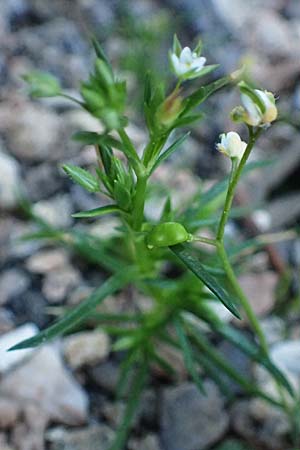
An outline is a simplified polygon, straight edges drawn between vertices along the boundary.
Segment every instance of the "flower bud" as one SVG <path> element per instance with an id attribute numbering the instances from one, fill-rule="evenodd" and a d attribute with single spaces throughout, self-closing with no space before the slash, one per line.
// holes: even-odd
<path id="1" fill-rule="evenodd" d="M 242 103 L 244 107 L 245 113 L 244 122 L 252 126 L 260 126 L 267 125 L 276 120 L 277 116 L 277 108 L 276 108 L 274 95 L 270 92 L 256 89 L 252 89 L 242 82 L 240 83 L 241 93 L 241 97 Z"/>
<path id="2" fill-rule="evenodd" d="M 171 125 L 177 118 L 182 110 L 182 99 L 177 92 L 173 92 L 172 94 L 168 96 L 165 100 L 159 107 L 156 114 L 159 125 L 162 125 L 167 127 Z"/>
<path id="3" fill-rule="evenodd" d="M 247 146 L 246 142 L 242 141 L 238 133 L 234 132 L 230 132 L 221 134 L 221 142 L 217 144 L 217 149 L 222 153 L 231 158 L 236 158 L 241 159 Z"/>
<path id="4" fill-rule="evenodd" d="M 235 122 L 239 123 L 240 122 L 244 122 L 247 116 L 245 109 L 241 106 L 237 106 L 231 111 L 230 116 L 232 121 Z"/>

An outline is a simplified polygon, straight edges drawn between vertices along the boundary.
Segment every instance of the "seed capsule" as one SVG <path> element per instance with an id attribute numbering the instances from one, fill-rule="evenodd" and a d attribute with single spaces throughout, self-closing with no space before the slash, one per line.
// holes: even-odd
<path id="1" fill-rule="evenodd" d="M 146 238 L 146 242 L 149 249 L 156 247 L 165 247 L 192 240 L 192 235 L 188 233 L 182 224 L 174 222 L 166 222 L 161 224 L 156 225 L 149 233 Z"/>

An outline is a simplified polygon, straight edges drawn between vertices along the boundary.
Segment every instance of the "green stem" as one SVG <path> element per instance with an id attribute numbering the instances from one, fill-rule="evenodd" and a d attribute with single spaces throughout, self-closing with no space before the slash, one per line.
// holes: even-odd
<path id="1" fill-rule="evenodd" d="M 232 203 L 234 196 L 236 187 L 239 180 L 244 167 L 252 150 L 257 138 L 260 133 L 260 130 L 255 133 L 253 133 L 252 129 L 249 129 L 249 142 L 238 166 L 236 159 L 233 159 L 232 165 L 232 169 L 227 193 L 224 207 L 220 222 L 218 227 L 217 236 L 217 241 L 222 241 L 224 236 L 225 226 L 227 222 Z"/>
<path id="2" fill-rule="evenodd" d="M 140 231 L 143 222 L 144 216 L 144 211 L 146 191 L 148 178 L 145 174 L 137 175 L 136 189 L 134 198 L 133 202 L 132 223 L 133 229 L 136 231 Z"/>
<path id="3" fill-rule="evenodd" d="M 230 175 L 229 185 L 221 218 L 218 228 L 216 241 L 218 254 L 223 264 L 227 276 L 234 291 L 237 295 L 243 307 L 247 317 L 253 329 L 256 333 L 262 349 L 266 353 L 268 353 L 268 345 L 265 337 L 258 320 L 247 298 L 239 284 L 227 255 L 224 244 L 224 236 L 225 228 L 229 215 L 237 184 L 253 147 L 260 132 L 259 129 L 255 134 L 251 128 L 249 128 L 249 142 L 239 164 L 237 166 L 237 160 L 233 159 L 232 166 L 231 177 Z"/>
<path id="4" fill-rule="evenodd" d="M 75 103 L 84 108 L 84 103 L 77 99 L 67 94 L 61 93 L 57 96 L 65 98 Z"/>
<path id="5" fill-rule="evenodd" d="M 236 294 L 239 298 L 240 302 L 253 329 L 257 335 L 262 349 L 267 355 L 268 351 L 268 345 L 258 320 L 246 296 L 241 288 L 233 270 L 225 249 L 223 243 L 218 243 L 217 248 L 219 256 L 223 264 L 224 269 L 232 287 Z"/>
<path id="6" fill-rule="evenodd" d="M 193 236 L 192 241 L 195 242 L 195 241 L 210 245 L 215 246 L 217 246 L 217 243 L 215 239 L 212 239 L 200 236 Z"/>

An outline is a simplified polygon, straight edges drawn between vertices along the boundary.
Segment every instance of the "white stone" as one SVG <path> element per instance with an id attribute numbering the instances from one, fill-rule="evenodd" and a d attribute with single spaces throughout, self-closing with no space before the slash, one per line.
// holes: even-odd
<path id="1" fill-rule="evenodd" d="M 0 150 L 0 208 L 7 209 L 13 208 L 17 205 L 18 201 L 17 193 L 20 188 L 21 183 L 20 172 L 19 164 L 14 158 Z"/>
<path id="2" fill-rule="evenodd" d="M 86 393 L 65 367 L 58 349 L 52 345 L 46 345 L 37 351 L 30 360 L 6 375 L 0 382 L 0 395 L 8 397 L 17 401 L 21 404 L 30 405 L 35 405 L 40 409 L 40 414 L 46 417 L 50 420 L 69 425 L 78 425 L 82 424 L 87 420 L 88 402 L 88 398 Z"/>
<path id="3" fill-rule="evenodd" d="M 69 364 L 72 368 L 76 369 L 85 365 L 95 365 L 104 359 L 109 354 L 109 339 L 106 333 L 99 331 L 95 331 L 91 332 L 83 332 L 77 333 L 66 338 L 64 342 L 64 355 Z"/>
<path id="4" fill-rule="evenodd" d="M 33 336 L 38 333 L 38 329 L 35 324 L 31 323 L 27 324 L 19 327 L 1 336 L 0 337 L 0 373 L 4 373 L 12 367 L 18 363 L 22 361 L 32 353 L 35 349 L 30 349 L 19 350 L 8 352 L 7 351 L 9 348 L 24 340 Z"/>

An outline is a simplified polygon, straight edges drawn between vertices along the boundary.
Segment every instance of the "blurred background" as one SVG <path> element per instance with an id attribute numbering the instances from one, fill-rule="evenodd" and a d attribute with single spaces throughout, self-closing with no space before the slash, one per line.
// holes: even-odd
<path id="1" fill-rule="evenodd" d="M 175 31 L 183 44 L 192 47 L 201 36 L 203 43 L 203 53 L 209 64 L 221 64 L 214 76 L 219 77 L 244 65 L 248 76 L 259 87 L 274 92 L 278 99 L 279 119 L 260 139 L 251 158 L 257 161 L 274 160 L 274 164 L 252 174 L 238 192 L 238 202 L 243 208 L 255 203 L 256 209 L 242 224 L 231 223 L 229 231 L 236 240 L 246 233 L 286 231 L 288 237 L 253 256 L 252 273 L 243 280 L 258 314 L 266 321 L 266 326 L 279 342 L 292 322 L 291 332 L 294 339 L 299 339 L 299 284 L 300 242 L 295 235 L 300 219 L 300 0 L 0 0 L 0 361 L 0 450 L 53 450 L 106 449 L 124 405 L 112 401 L 118 364 L 109 358 L 110 346 L 107 336 L 103 334 L 100 346 L 102 350 L 91 363 L 89 359 L 77 362 L 69 342 L 47 348 L 29 358 L 21 352 L 19 357 L 8 357 L 4 350 L 11 343 L 47 325 L 52 319 L 49 308 L 78 303 L 104 276 L 98 270 L 74 259 L 66 250 L 39 242 L 16 243 L 19 237 L 35 229 L 20 206 L 20 191 L 34 207 L 34 211 L 54 226 L 65 228 L 73 225 L 72 212 L 99 206 L 99 200 L 71 183 L 61 172 L 60 163 L 67 162 L 87 167 L 95 161 L 90 148 L 70 140 L 72 133 L 81 129 L 98 130 L 95 120 L 63 99 L 44 99 L 36 102 L 28 98 L 21 76 L 30 70 L 39 69 L 55 75 L 70 95 L 75 93 L 81 80 L 86 79 L 92 66 L 91 34 L 99 39 L 120 78 L 127 78 L 129 96 L 127 113 L 132 123 L 127 131 L 140 149 L 148 138 L 142 116 L 143 81 L 148 70 L 172 88 L 175 80 L 168 67 L 168 53 Z M 174 191 L 178 204 L 193 192 L 199 179 L 205 188 L 228 171 L 227 162 L 214 150 L 219 133 L 236 129 L 244 136 L 244 129 L 230 122 L 230 110 L 239 103 L 239 94 L 233 90 L 222 90 L 204 106 L 205 120 L 193 129 L 191 137 L 170 163 L 176 171 L 176 179 L 164 168 L 157 175 L 158 199 L 151 202 L 148 213 L 154 217 L 159 200 L 167 191 Z M 196 447 L 177 448 L 169 439 L 173 425 L 166 422 L 165 415 L 174 408 L 174 387 L 164 397 L 163 414 L 157 408 L 160 398 L 152 388 L 148 390 L 128 450 L 203 450 L 212 448 L 227 437 L 255 441 L 255 432 L 244 424 L 250 413 L 243 408 L 230 415 L 218 393 L 212 390 L 210 402 L 199 402 L 195 410 L 178 419 L 187 435 L 192 418 L 210 410 L 212 417 L 218 417 L 219 428 L 213 420 L 214 434 L 209 428 L 212 424 L 203 425 L 203 434 L 209 429 L 208 437 Z M 260 424 L 259 448 L 284 449 L 277 434 L 271 439 L 266 429 L 270 424 L 261 410 L 256 419 Z M 101 237 L 110 232 L 114 224 L 109 219 L 101 231 Z M 95 224 L 76 224 L 78 228 L 95 232 Z M 180 384 L 182 405 L 188 404 L 187 394 Z M 89 341 L 80 343 L 83 354 L 93 343 Z M 230 442 L 226 449 L 247 449 Z M 238 360 L 238 364 L 247 371 L 248 361 Z M 239 420 L 243 411 L 245 421 Z"/>

